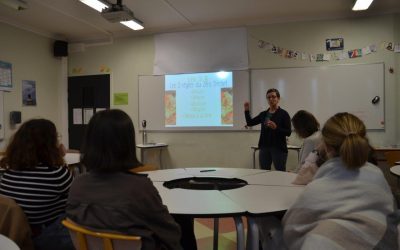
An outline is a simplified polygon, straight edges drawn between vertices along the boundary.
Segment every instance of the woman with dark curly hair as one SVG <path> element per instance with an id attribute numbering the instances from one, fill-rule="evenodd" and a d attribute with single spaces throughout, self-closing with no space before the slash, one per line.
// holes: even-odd
<path id="1" fill-rule="evenodd" d="M 32 229 L 33 237 L 35 248 L 39 250 L 52 249 L 74 249 L 68 231 L 59 223 L 64 217 L 66 204 L 68 193 L 72 180 L 72 176 L 69 170 L 64 166 L 65 164 L 63 157 L 65 153 L 64 148 L 59 142 L 57 138 L 57 131 L 55 126 L 51 121 L 44 119 L 32 119 L 22 124 L 22 125 L 11 139 L 4 156 L 0 162 L 0 167 L 5 168 L 6 170 L 0 181 L 0 194 L 12 198 L 23 210 L 27 216 Z"/>

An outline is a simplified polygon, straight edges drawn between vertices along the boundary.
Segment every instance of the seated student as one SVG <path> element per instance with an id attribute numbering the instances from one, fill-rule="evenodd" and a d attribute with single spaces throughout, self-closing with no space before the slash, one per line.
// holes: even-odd
<path id="1" fill-rule="evenodd" d="M 74 182 L 70 190 L 66 212 L 68 217 L 73 221 L 81 225 L 98 230 L 117 232 L 125 234 L 142 236 L 142 250 L 159 249 L 182 249 L 180 242 L 181 233 L 179 226 L 169 213 L 167 208 L 162 202 L 160 195 L 149 179 L 144 175 L 133 173 L 129 169 L 141 166 L 136 156 L 135 132 L 133 124 L 129 116 L 121 110 L 106 110 L 97 113 L 92 117 L 86 131 L 81 152 L 83 155 L 82 162 L 89 172 L 78 177 Z"/>
<path id="2" fill-rule="evenodd" d="M 64 166 L 63 154 L 66 153 L 60 148 L 63 148 L 58 141 L 56 127 L 51 121 L 43 119 L 32 119 L 22 124 L 21 126 L 11 139 L 4 156 L 0 162 L 0 167 L 7 168 L 0 181 L 0 194 L 12 198 L 22 208 L 28 219 L 32 230 L 34 244 L 36 250 L 70 249 L 74 248 L 67 229 L 61 225 L 61 221 L 64 217 L 68 191 L 72 181 L 72 176 L 68 169 Z"/>
<path id="3" fill-rule="evenodd" d="M 306 185 L 310 182 L 311 182 L 319 168 L 326 160 L 326 155 L 322 145 L 319 145 L 318 147 L 309 153 L 304 162 L 301 166 L 298 172 L 296 178 L 293 180 L 292 184 L 301 185 Z"/>
<path id="4" fill-rule="evenodd" d="M 321 134 L 319 130 L 320 125 L 316 118 L 311 113 L 304 110 L 299 110 L 292 118 L 292 122 L 295 133 L 302 139 L 303 139 L 303 143 L 300 151 L 299 158 L 299 163 L 295 171 L 297 173 L 300 169 L 302 165 L 306 162 L 306 159 L 311 152 L 316 149 L 321 142 Z"/>
<path id="5" fill-rule="evenodd" d="M 399 218 L 395 214 L 396 209 L 390 189 L 380 169 L 367 161 L 370 152 L 370 148 L 366 134 L 366 128 L 362 121 L 354 115 L 347 113 L 338 113 L 327 121 L 322 130 L 322 139 L 328 160 L 320 167 L 313 180 L 307 186 L 305 190 L 286 213 L 283 219 L 283 234 L 284 244 L 290 249 L 398 249 L 396 226 Z"/>

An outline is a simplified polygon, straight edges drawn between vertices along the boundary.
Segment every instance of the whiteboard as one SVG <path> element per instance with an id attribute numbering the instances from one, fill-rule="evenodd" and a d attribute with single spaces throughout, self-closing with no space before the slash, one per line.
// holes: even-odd
<path id="1" fill-rule="evenodd" d="M 233 127 L 227 127 L 165 127 L 164 101 L 165 77 L 164 75 L 143 75 L 138 77 L 139 109 L 139 118 L 137 122 L 138 128 L 142 129 L 141 120 L 147 120 L 147 130 L 160 131 L 165 131 L 172 130 L 170 131 L 211 130 L 244 130 L 245 122 L 243 103 L 250 99 L 250 94 L 249 71 L 233 71 Z"/>
<path id="2" fill-rule="evenodd" d="M 278 89 L 281 95 L 280 106 L 287 111 L 291 117 L 299 110 L 304 109 L 314 114 L 322 126 L 328 118 L 339 112 L 349 112 L 359 117 L 366 125 L 367 129 L 384 129 L 384 63 L 377 63 L 375 64 L 362 64 L 315 67 L 291 68 L 265 69 L 251 70 L 251 104 L 253 117 L 265 109 L 268 105 L 265 97 L 266 91 L 270 88 L 274 88 Z M 379 96 L 380 100 L 377 104 L 373 104 L 372 100 L 375 96 Z"/>

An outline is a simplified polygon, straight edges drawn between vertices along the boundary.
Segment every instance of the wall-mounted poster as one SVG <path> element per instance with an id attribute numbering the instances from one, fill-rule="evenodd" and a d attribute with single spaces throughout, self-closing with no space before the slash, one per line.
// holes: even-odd
<path id="1" fill-rule="evenodd" d="M 22 80 L 22 97 L 23 105 L 26 106 L 36 106 L 36 85 L 35 81 L 29 80 Z"/>
<path id="2" fill-rule="evenodd" d="M 7 62 L 0 61 L 0 90 L 9 91 L 12 89 L 12 64 Z"/>
<path id="3" fill-rule="evenodd" d="M 339 50 L 343 50 L 344 46 L 344 39 L 342 38 L 332 38 L 330 39 L 326 39 L 326 50 L 328 51 Z"/>

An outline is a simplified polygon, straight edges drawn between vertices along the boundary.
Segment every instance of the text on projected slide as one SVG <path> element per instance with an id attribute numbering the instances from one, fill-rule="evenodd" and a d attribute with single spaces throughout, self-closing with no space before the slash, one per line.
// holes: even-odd
<path id="1" fill-rule="evenodd" d="M 217 127 L 228 126 L 233 126 L 233 109 L 232 72 L 216 72 L 212 73 L 199 73 L 191 74 L 165 75 L 165 92 L 164 96 L 165 114 L 165 127 L 198 127 L 213 126 Z"/>

